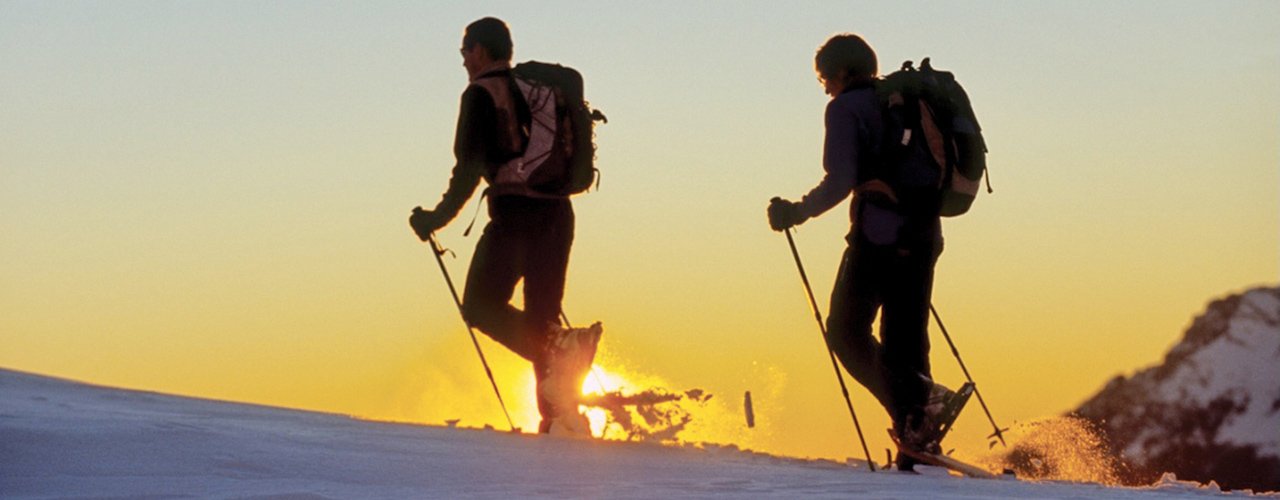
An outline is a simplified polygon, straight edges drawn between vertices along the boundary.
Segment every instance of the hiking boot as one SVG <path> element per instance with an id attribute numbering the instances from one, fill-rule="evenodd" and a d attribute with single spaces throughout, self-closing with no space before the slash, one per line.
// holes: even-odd
<path id="1" fill-rule="evenodd" d="M 956 392 L 951 390 L 943 385 L 929 380 L 930 390 L 924 409 L 925 414 L 931 418 L 935 418 L 942 415 L 950 402 L 957 396 Z"/>
<path id="2" fill-rule="evenodd" d="M 914 466 L 918 464 L 919 462 L 901 452 L 898 452 L 895 457 L 894 466 L 897 471 L 904 472 L 914 472 Z"/>
<path id="3" fill-rule="evenodd" d="M 948 432 L 974 390 L 973 384 L 965 383 L 959 391 L 953 391 L 944 386 L 926 378 L 930 386 L 929 395 L 924 406 L 917 410 L 909 413 L 901 424 L 896 426 L 903 444 L 914 450 L 937 454 L 941 452 L 940 442 Z"/>
<path id="4" fill-rule="evenodd" d="M 899 446 L 918 452 L 933 454 L 941 453 L 940 441 L 942 437 L 936 432 L 937 427 L 927 414 L 923 412 L 911 412 L 900 422 L 895 422 L 894 429 L 899 441 Z M 901 467 L 904 458 L 900 452 L 898 459 L 900 470 L 910 470 L 909 466 L 905 469 Z"/>
<path id="5" fill-rule="evenodd" d="M 933 382 L 924 411 L 939 441 L 947 434 L 970 398 L 975 391 L 975 386 L 970 382 L 966 382 L 956 391 L 952 391 L 944 386 Z"/>
<path id="6" fill-rule="evenodd" d="M 538 385 L 538 395 L 550 405 L 552 422 L 561 417 L 580 416 L 577 411 L 582 385 L 591 367 L 602 332 L 601 324 L 597 322 L 586 328 L 565 328 L 553 326 L 548 337 L 545 354 L 545 375 Z M 581 427 L 575 423 L 568 423 L 566 419 L 562 426 L 573 429 Z"/>
<path id="7" fill-rule="evenodd" d="M 895 469 L 902 472 L 914 472 L 914 466 L 921 463 L 911 456 L 912 452 L 919 453 L 935 454 L 940 452 L 940 445 L 937 440 L 933 440 L 919 423 L 923 421 L 922 413 L 913 413 L 901 420 L 895 419 L 893 426 L 889 431 L 892 439 L 899 449 L 894 458 Z"/>

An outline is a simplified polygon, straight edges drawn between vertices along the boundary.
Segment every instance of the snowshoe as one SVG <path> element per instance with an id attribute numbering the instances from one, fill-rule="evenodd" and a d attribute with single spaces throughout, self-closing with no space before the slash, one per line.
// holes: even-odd
<path id="1" fill-rule="evenodd" d="M 899 451 L 896 463 L 899 471 L 914 471 L 914 465 L 931 465 L 948 469 L 969 477 L 988 479 L 993 479 L 1001 477 L 983 468 L 937 452 L 923 451 L 902 443 L 899 435 L 891 428 L 889 432 L 892 441 L 898 446 Z"/>
<path id="2" fill-rule="evenodd" d="M 893 432 L 898 448 L 926 454 L 940 454 L 942 440 L 950 429 L 975 389 L 972 383 L 966 383 L 957 391 L 952 391 L 941 385 L 930 382 L 932 385 L 926 405 L 918 411 L 907 415 L 901 422 L 895 422 Z M 899 470 L 912 470 L 912 465 L 921 461 L 909 454 L 899 453 L 896 460 Z"/>
<path id="3" fill-rule="evenodd" d="M 929 431 L 936 436 L 936 441 L 941 441 L 949 431 L 973 393 L 975 388 L 974 383 L 967 382 L 962 385 L 958 391 L 951 391 L 944 386 L 935 383 L 932 388 L 929 401 L 925 408 L 926 422 L 930 427 Z"/>

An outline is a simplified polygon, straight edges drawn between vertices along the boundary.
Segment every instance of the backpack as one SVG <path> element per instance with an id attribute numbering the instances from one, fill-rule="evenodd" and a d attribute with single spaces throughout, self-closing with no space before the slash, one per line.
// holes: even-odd
<path id="1" fill-rule="evenodd" d="M 579 71 L 557 64 L 529 61 L 517 65 L 511 70 L 514 81 L 530 112 L 530 125 L 521 131 L 524 147 L 519 156 L 500 166 L 494 174 L 495 185 L 502 187 L 527 188 L 536 194 L 559 197 L 581 193 L 587 190 L 598 177 L 598 170 L 594 165 L 595 156 L 594 131 L 595 121 L 608 122 L 602 113 L 590 108 L 583 96 L 583 80 Z"/>
<path id="2" fill-rule="evenodd" d="M 952 73 L 933 69 L 928 58 L 924 58 L 917 70 L 911 61 L 904 62 L 901 69 L 878 80 L 875 84 L 885 126 L 879 164 L 870 182 L 883 181 L 906 211 L 917 213 L 933 213 L 948 217 L 961 215 L 968 211 L 974 200 L 986 167 L 986 146 L 977 120 L 967 95 Z"/>

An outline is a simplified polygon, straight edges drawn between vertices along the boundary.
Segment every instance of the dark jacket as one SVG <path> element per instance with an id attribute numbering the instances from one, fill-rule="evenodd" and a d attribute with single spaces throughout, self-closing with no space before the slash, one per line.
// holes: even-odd
<path id="1" fill-rule="evenodd" d="M 868 172 L 860 170 L 873 168 L 879 157 L 884 131 L 880 107 L 874 87 L 862 86 L 846 90 L 828 103 L 825 113 L 825 135 L 823 161 L 825 174 L 820 183 L 800 200 L 800 212 L 806 218 L 818 216 L 848 198 L 866 177 Z M 899 245 L 904 226 L 910 221 L 892 204 L 872 200 L 872 196 L 860 195 L 850 206 L 851 240 L 859 232 L 873 243 L 881 245 Z M 911 221 L 913 227 L 921 224 L 928 226 L 926 239 L 940 238 L 939 225 L 924 221 Z M 914 240 L 919 240 L 918 231 L 912 230 Z"/>

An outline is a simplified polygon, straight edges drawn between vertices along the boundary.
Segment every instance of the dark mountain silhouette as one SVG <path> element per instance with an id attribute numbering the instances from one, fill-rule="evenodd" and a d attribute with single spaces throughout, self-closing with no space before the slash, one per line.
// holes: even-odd
<path id="1" fill-rule="evenodd" d="M 1100 392 L 1082 404 L 1075 413 L 1097 425 L 1129 466 L 1130 482 L 1148 485 L 1164 471 L 1173 472 L 1180 478 L 1204 482 L 1215 481 L 1224 488 L 1280 491 L 1280 287 L 1258 288 L 1211 302 L 1205 312 L 1194 320 L 1182 340 L 1167 353 L 1162 363 L 1142 370 L 1127 378 L 1117 375 Z"/>

